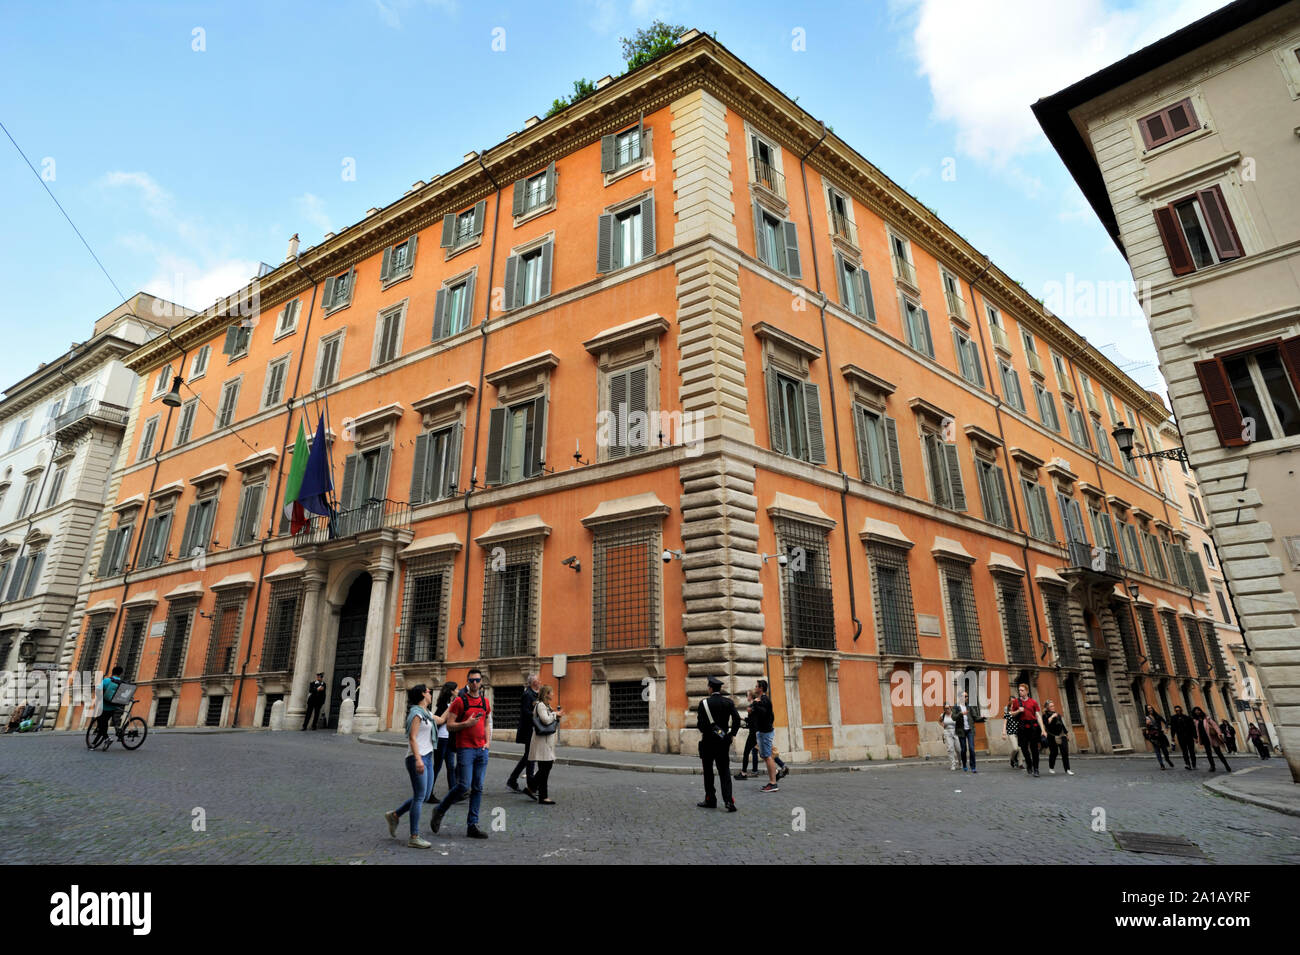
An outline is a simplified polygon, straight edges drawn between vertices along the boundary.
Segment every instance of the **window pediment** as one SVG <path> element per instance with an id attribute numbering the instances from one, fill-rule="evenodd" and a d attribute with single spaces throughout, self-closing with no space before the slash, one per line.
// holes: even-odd
<path id="1" fill-rule="evenodd" d="M 964 426 L 963 431 L 971 442 L 992 451 L 1002 446 L 1002 441 L 1000 437 L 974 424 Z"/>
<path id="2" fill-rule="evenodd" d="M 422 429 L 426 430 L 459 418 L 476 392 L 476 387 L 466 381 L 423 397 L 412 402 L 412 408 L 422 416 Z"/>
<path id="3" fill-rule="evenodd" d="M 149 494 L 149 500 L 157 502 L 164 502 L 178 497 L 184 492 L 184 483 L 181 481 L 175 481 L 157 488 Z"/>
<path id="4" fill-rule="evenodd" d="M 808 364 L 821 356 L 822 350 L 818 347 L 765 322 L 758 322 L 753 327 L 753 332 L 764 344 L 766 353 L 777 358 L 781 362 L 799 370 L 801 374 L 807 374 Z"/>
<path id="5" fill-rule="evenodd" d="M 1045 466 L 1046 462 L 1041 458 L 1037 456 L 1025 449 L 1017 447 L 1013 447 L 1009 449 L 1009 453 L 1013 459 L 1017 461 L 1024 469 L 1036 472 Z"/>
<path id="6" fill-rule="evenodd" d="M 856 397 L 868 403 L 883 406 L 896 389 L 894 384 L 854 364 L 850 363 L 841 366 L 841 372 L 852 388 Z"/>
<path id="7" fill-rule="evenodd" d="M 937 424 L 953 418 L 951 414 L 923 397 L 917 396 L 909 399 L 908 406 L 919 416 L 931 420 Z"/>
<path id="8" fill-rule="evenodd" d="M 603 330 L 583 343 L 584 348 L 601 363 L 611 363 L 622 359 L 652 355 L 659 340 L 669 329 L 670 323 L 659 314 L 651 314 L 639 319 Z"/>
<path id="9" fill-rule="evenodd" d="M 549 379 L 551 372 L 559 363 L 559 357 L 549 350 L 510 364 L 485 375 L 485 380 L 497 389 L 500 400 L 509 401 L 520 395 L 533 393 L 544 389 Z"/>
<path id="10" fill-rule="evenodd" d="M 201 472 L 189 479 L 189 483 L 196 488 L 201 488 L 207 485 L 217 484 L 225 481 L 229 475 L 229 468 L 223 464 Z"/>
<path id="11" fill-rule="evenodd" d="M 353 440 L 358 447 L 366 447 L 386 442 L 390 440 L 398 422 L 404 414 L 404 406 L 399 402 L 394 402 L 354 416 L 350 422 L 353 433 Z M 346 431 L 348 419 L 344 419 Z"/>

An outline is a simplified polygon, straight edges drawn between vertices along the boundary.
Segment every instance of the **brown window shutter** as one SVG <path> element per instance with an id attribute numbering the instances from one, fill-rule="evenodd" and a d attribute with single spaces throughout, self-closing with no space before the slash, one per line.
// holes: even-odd
<path id="1" fill-rule="evenodd" d="M 1165 111 L 1166 121 L 1170 139 L 1177 138 L 1194 130 L 1198 125 L 1195 112 L 1189 97 L 1171 106 Z"/>
<path id="2" fill-rule="evenodd" d="M 1173 274 L 1178 277 L 1195 271 L 1195 266 L 1172 204 L 1154 211 L 1155 219 Z"/>
<path id="3" fill-rule="evenodd" d="M 1219 258 L 1225 260 L 1239 258 L 1244 254 L 1239 238 L 1226 207 L 1221 188 L 1217 184 L 1209 189 L 1197 191 L 1197 196 Z"/>
<path id="4" fill-rule="evenodd" d="M 1164 112 L 1161 111 L 1142 118 L 1138 122 L 1147 150 L 1153 148 L 1164 143 L 1169 137 L 1167 122 Z"/>
<path id="5" fill-rule="evenodd" d="M 1227 447 L 1239 447 L 1247 444 L 1242 435 L 1242 416 L 1221 359 L 1213 358 L 1198 362 L 1195 366 L 1208 407 L 1221 443 Z"/>
<path id="6" fill-rule="evenodd" d="M 1282 341 L 1278 347 L 1284 364 L 1289 372 L 1293 387 L 1300 396 L 1300 336 Z"/>

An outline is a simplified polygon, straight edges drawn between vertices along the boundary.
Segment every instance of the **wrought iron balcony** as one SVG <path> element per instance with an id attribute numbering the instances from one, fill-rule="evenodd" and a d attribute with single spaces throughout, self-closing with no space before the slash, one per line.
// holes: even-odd
<path id="1" fill-rule="evenodd" d="M 995 325 L 990 325 L 991 336 L 995 347 L 1010 354 L 1009 338 L 1005 330 L 999 326 Z"/>
<path id="2" fill-rule="evenodd" d="M 856 247 L 858 243 L 854 224 L 848 217 L 832 210 L 831 215 L 831 226 L 833 234 L 848 242 Z"/>
<path id="3" fill-rule="evenodd" d="M 895 269 L 898 280 L 903 282 L 914 288 L 919 288 L 915 269 L 912 264 L 905 259 L 895 254 L 893 258 Z"/>
<path id="4" fill-rule="evenodd" d="M 959 296 L 948 290 L 945 290 L 945 295 L 950 316 L 966 321 L 966 311 L 964 302 Z"/>
<path id="5" fill-rule="evenodd" d="M 1116 579 L 1122 578 L 1122 566 L 1117 552 L 1109 548 L 1103 547 L 1096 548 L 1085 542 L 1070 541 L 1067 546 L 1069 568 L 1082 570 Z"/>
<path id="6" fill-rule="evenodd" d="M 88 429 L 96 424 L 103 424 L 124 429 L 130 412 L 125 407 L 97 400 L 87 400 L 55 417 L 52 431 L 57 439 L 64 440 Z"/>
<path id="7" fill-rule="evenodd" d="M 752 158 L 750 162 L 751 182 L 762 186 L 782 200 L 786 200 L 786 192 L 784 182 L 784 176 L 772 165 L 758 158 Z"/>
<path id="8" fill-rule="evenodd" d="M 331 517 L 312 515 L 307 526 L 294 535 L 294 548 L 351 538 L 369 531 L 385 529 L 408 529 L 412 523 L 409 502 L 373 498 L 359 506 L 349 509 L 338 509 Z"/>

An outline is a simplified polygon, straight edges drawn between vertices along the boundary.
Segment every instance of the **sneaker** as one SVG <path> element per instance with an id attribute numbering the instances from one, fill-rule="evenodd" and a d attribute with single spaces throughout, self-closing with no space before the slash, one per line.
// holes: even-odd
<path id="1" fill-rule="evenodd" d="M 444 814 L 443 810 L 440 806 L 434 810 L 431 822 L 431 830 L 433 834 L 438 834 L 439 830 Z"/>
<path id="2" fill-rule="evenodd" d="M 965 774 L 965 772 L 969 772 L 969 770 L 967 766 L 963 765 L 962 770 Z"/>
<path id="3" fill-rule="evenodd" d="M 977 774 L 977 770 L 973 768 L 969 771 L 973 774 Z"/>
<path id="4" fill-rule="evenodd" d="M 741 781 L 748 779 L 750 777 L 742 771 L 734 774 L 733 778 L 736 780 Z"/>
<path id="5" fill-rule="evenodd" d="M 698 808 L 716 809 L 717 805 L 716 801 L 705 800 L 697 803 Z"/>
<path id="6" fill-rule="evenodd" d="M 1055 775 L 1055 771 L 1054 768 L 1049 768 L 1049 774 Z"/>
<path id="7" fill-rule="evenodd" d="M 767 783 L 759 791 L 763 793 L 770 793 L 779 791 L 779 787 L 774 783 Z"/>
<path id="8" fill-rule="evenodd" d="M 734 800 L 726 804 L 726 811 L 733 813 L 738 811 Z"/>
<path id="9" fill-rule="evenodd" d="M 390 811 L 383 814 L 388 826 L 390 837 L 395 837 L 399 818 L 395 811 Z"/>
<path id="10" fill-rule="evenodd" d="M 418 835 L 413 835 L 408 840 L 407 847 L 424 849 L 431 848 L 432 844 Z"/>
<path id="11" fill-rule="evenodd" d="M 788 766 L 780 768 L 778 772 L 776 777 L 778 781 L 789 775 L 789 770 Z"/>
<path id="12" fill-rule="evenodd" d="M 1032 775 L 1033 775 L 1034 778 L 1040 778 L 1040 775 L 1038 771 L 1034 771 Z"/>
<path id="13" fill-rule="evenodd" d="M 477 825 L 471 824 L 467 826 L 467 837 L 475 839 L 488 839 L 489 837 L 487 833 L 479 829 Z"/>
<path id="14" fill-rule="evenodd" d="M 1070 770 L 1066 770 L 1066 774 L 1072 776 L 1076 774 L 1074 772 Z"/>

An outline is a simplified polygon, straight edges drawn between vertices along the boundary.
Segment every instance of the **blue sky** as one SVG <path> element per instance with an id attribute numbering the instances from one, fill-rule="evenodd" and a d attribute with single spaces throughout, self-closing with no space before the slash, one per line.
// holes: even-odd
<path id="1" fill-rule="evenodd" d="M 579 0 L 538 5 L 446 0 L 323 0 L 317 3 L 122 2 L 8 5 L 0 41 L 0 119 L 67 210 L 124 294 L 143 289 L 201 308 L 252 278 L 259 261 L 279 263 L 294 231 L 310 246 L 396 198 L 415 181 L 457 166 L 466 152 L 496 144 L 583 76 L 592 79 L 624 70 L 618 39 L 658 17 L 709 32 L 924 203 L 1099 346 L 1113 344 L 1135 362 L 1155 362 L 1149 335 L 1135 305 L 1130 309 L 1073 308 L 1060 300 L 1060 290 L 1130 280 L 1128 269 L 1033 121 L 1029 104 L 1222 5 L 1216 0 L 881 0 L 816 3 Z M 121 300 L 10 142 L 0 139 L 0 275 L 10 292 L 0 303 L 6 345 L 0 353 L 0 387 L 8 386 L 90 334 L 91 323 Z M 1154 364 L 1133 368 L 1138 381 L 1164 389 Z M 355 179 L 342 175 L 346 160 L 355 160 Z"/>

